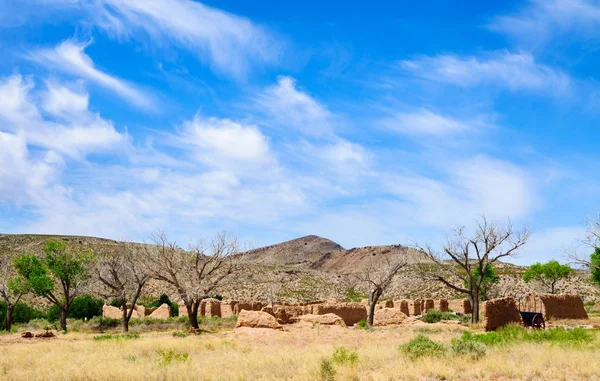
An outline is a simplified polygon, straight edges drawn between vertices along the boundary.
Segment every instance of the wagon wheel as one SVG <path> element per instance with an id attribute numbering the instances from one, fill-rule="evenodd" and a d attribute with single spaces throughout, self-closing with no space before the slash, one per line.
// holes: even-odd
<path id="1" fill-rule="evenodd" d="M 542 315 L 540 314 L 536 314 L 532 319 L 531 323 L 531 327 L 535 329 L 545 329 L 545 322 Z"/>

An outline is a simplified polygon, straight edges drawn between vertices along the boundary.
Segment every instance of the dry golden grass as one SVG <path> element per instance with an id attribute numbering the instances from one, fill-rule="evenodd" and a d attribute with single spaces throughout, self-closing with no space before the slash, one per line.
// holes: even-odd
<path id="1" fill-rule="evenodd" d="M 420 332 L 424 332 L 435 341 L 449 343 L 452 338 L 459 337 L 464 327 L 450 325 L 436 324 L 428 326 L 405 326 L 368 331 L 333 327 L 287 326 L 285 331 L 246 329 L 184 337 L 175 337 L 169 332 L 144 332 L 138 340 L 93 340 L 94 334 L 73 333 L 44 341 L 39 339 L 26 340 L 17 335 L 0 335 L 0 379 L 13 380 L 149 380 L 182 379 L 207 380 L 320 380 L 320 359 L 332 356 L 335 348 L 343 346 L 358 353 L 358 362 L 353 365 L 335 365 L 337 373 L 334 380 L 436 380 L 440 379 L 481 380 L 555 380 L 600 379 L 600 346 L 562 347 L 547 343 L 541 344 L 523 343 L 489 348 L 487 355 L 480 360 L 449 356 L 411 361 L 397 349 L 399 345 L 407 342 Z"/>

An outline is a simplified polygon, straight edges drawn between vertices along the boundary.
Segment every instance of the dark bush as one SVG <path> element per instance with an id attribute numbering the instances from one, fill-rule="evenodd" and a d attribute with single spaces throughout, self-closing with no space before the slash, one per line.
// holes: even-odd
<path id="1" fill-rule="evenodd" d="M 172 310 L 173 314 L 173 316 L 178 316 L 179 314 L 179 307 L 177 303 L 176 302 L 172 302 L 168 296 L 169 295 L 164 294 L 160 295 L 159 299 L 155 300 L 145 306 L 150 308 L 154 307 L 158 307 L 162 305 L 162 304 L 166 304 L 170 306 Z"/>
<path id="2" fill-rule="evenodd" d="M 89 319 L 98 316 L 102 316 L 102 308 L 104 303 L 102 299 L 96 298 L 90 295 L 82 295 L 74 299 L 67 314 L 68 318 L 80 320 Z M 47 317 L 49 321 L 55 321 L 59 319 L 60 314 L 58 306 L 54 305 L 49 309 Z"/>
<path id="3" fill-rule="evenodd" d="M 46 314 L 42 311 L 22 302 L 16 303 L 13 313 L 13 323 L 27 323 L 33 319 L 46 318 Z M 6 313 L 6 302 L 0 302 L 0 329 L 5 329 Z"/>

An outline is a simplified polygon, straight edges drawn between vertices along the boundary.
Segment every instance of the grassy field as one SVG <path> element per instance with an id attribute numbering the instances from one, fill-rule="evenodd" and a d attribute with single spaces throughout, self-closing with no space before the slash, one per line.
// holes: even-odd
<path id="1" fill-rule="evenodd" d="M 114 331 L 104 333 L 74 332 L 51 339 L 22 339 L 19 334 L 0 335 L 0 379 L 13 380 L 35 379 L 56 380 L 70 379 L 83 380 L 144 380 L 185 379 L 208 380 L 467 380 L 475 379 L 488 380 L 569 380 L 600 379 L 600 343 L 598 329 L 558 329 L 535 333 L 516 327 L 491 334 L 483 334 L 475 328 L 452 324 L 422 324 L 367 330 L 317 326 L 287 326 L 284 331 L 253 329 L 231 329 L 228 324 L 216 325 L 212 332 L 189 336 L 181 330 L 151 331 L 122 335 Z"/>

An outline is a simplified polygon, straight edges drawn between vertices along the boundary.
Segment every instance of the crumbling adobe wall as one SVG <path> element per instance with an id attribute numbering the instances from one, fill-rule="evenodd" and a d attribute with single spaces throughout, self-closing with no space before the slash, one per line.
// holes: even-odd
<path id="1" fill-rule="evenodd" d="M 557 319 L 589 319 L 583 303 L 581 296 L 573 294 L 562 294 L 558 295 L 552 294 L 528 294 L 522 303 L 522 307 L 524 311 L 540 311 L 546 320 Z"/>
<path id="2" fill-rule="evenodd" d="M 447 312 L 449 308 L 448 300 L 444 299 L 440 299 L 438 300 L 434 300 L 434 304 L 435 308 L 442 312 Z"/>
<path id="3" fill-rule="evenodd" d="M 454 312 L 460 314 L 471 314 L 472 312 L 471 305 L 468 299 L 455 299 L 453 300 L 448 300 L 448 308 Z"/>
<path id="4" fill-rule="evenodd" d="M 398 300 L 394 301 L 393 306 L 395 308 L 400 309 L 401 312 L 408 316 L 419 316 L 422 312 L 421 306 L 422 302 L 421 300 L 409 300 L 403 299 L 405 300 Z"/>
<path id="5" fill-rule="evenodd" d="M 351 326 L 357 323 L 361 320 L 367 320 L 367 311 L 364 305 L 360 303 L 339 303 L 331 304 L 325 303 L 323 304 L 317 304 L 312 306 L 313 314 L 317 315 L 321 315 L 329 313 L 332 313 L 341 317 L 344 321 L 346 325 Z"/>
<path id="6" fill-rule="evenodd" d="M 516 302 L 513 298 L 500 298 L 487 301 L 482 304 L 483 324 L 485 331 L 489 331 L 497 329 L 499 327 L 512 323 L 522 324 L 521 317 Z"/>

